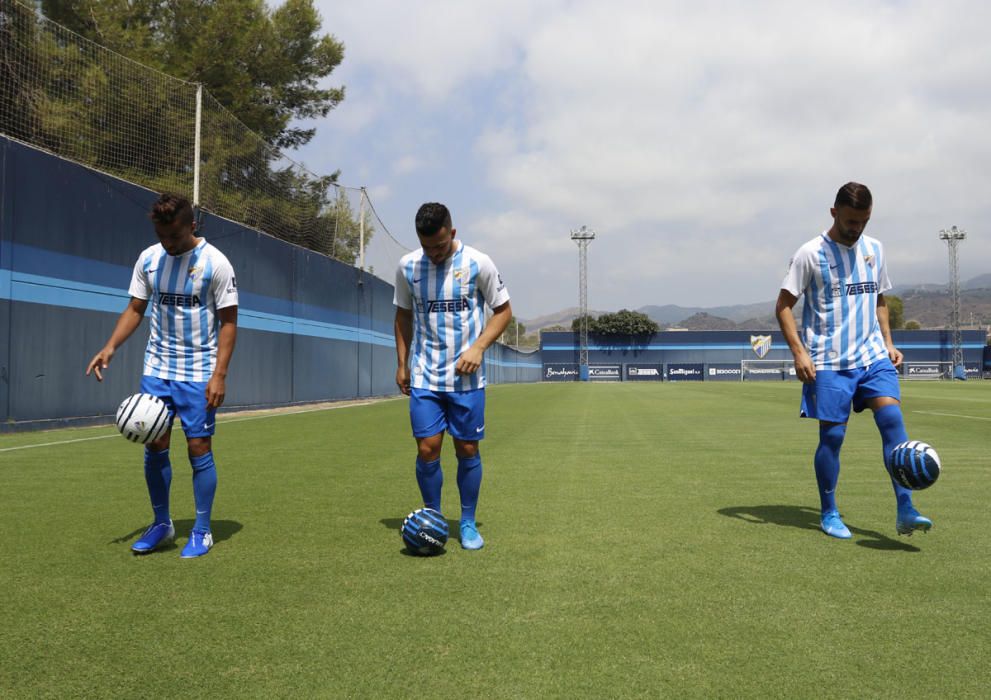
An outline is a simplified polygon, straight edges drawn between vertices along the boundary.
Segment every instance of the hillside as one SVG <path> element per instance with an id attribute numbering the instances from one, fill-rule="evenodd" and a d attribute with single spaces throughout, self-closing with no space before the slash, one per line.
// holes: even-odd
<path id="1" fill-rule="evenodd" d="M 696 330 L 766 330 L 778 328 L 773 312 L 774 299 L 763 303 L 709 307 L 684 307 L 676 305 L 648 305 L 635 309 L 654 320 L 663 328 L 675 327 Z M 917 320 L 923 328 L 945 328 L 949 323 L 951 299 L 946 285 L 926 284 L 896 286 L 892 291 L 903 299 L 905 320 Z M 991 273 L 978 276 L 961 283 L 961 323 L 963 327 L 991 327 Z M 568 328 L 578 313 L 577 306 L 530 320 L 521 320 L 529 334 L 557 324 Z M 594 317 L 604 312 L 591 311 Z"/>

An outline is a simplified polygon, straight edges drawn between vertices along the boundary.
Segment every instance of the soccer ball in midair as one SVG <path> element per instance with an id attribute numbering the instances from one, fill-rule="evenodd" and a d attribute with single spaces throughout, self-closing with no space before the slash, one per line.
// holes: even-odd
<path id="1" fill-rule="evenodd" d="M 894 480 L 905 488 L 916 490 L 928 488 L 938 479 L 941 469 L 940 459 L 934 448 L 927 443 L 912 440 L 904 442 L 895 446 L 889 456 L 887 465 L 889 472 Z"/>
<path id="2" fill-rule="evenodd" d="M 148 443 L 159 439 L 167 430 L 170 424 L 168 408 L 162 399 L 149 394 L 140 393 L 128 397 L 121 402 L 116 414 L 116 425 L 121 434 L 128 440 L 138 443 Z"/>
<path id="3" fill-rule="evenodd" d="M 413 554 L 425 556 L 435 555 L 441 553 L 448 538 L 449 530 L 447 522 L 443 515 L 438 511 L 430 508 L 422 508 L 414 511 L 407 516 L 403 523 L 401 530 L 402 538 L 408 550 Z"/>

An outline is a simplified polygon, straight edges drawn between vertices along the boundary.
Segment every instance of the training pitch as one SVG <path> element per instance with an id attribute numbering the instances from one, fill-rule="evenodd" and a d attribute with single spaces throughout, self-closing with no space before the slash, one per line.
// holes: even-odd
<path id="1" fill-rule="evenodd" d="M 916 506 L 935 523 L 929 535 L 896 536 L 894 496 L 881 462 L 880 438 L 869 414 L 852 417 L 842 455 L 837 502 L 854 539 L 842 542 L 821 534 L 812 462 L 817 424 L 798 418 L 799 386 L 793 383 L 553 384 L 490 387 L 482 454 L 485 469 L 478 518 L 485 549 L 465 552 L 457 543 L 456 463 L 449 439 L 444 446 L 444 511 L 454 535 L 441 556 L 422 558 L 405 555 L 398 530 L 406 513 L 419 506 L 405 400 L 274 415 L 222 415 L 214 443 L 220 482 L 214 512 L 215 548 L 199 560 L 178 557 L 194 518 L 189 465 L 183 447 L 173 447 L 172 509 L 179 545 L 139 558 L 128 549 L 151 519 L 138 447 L 106 428 L 0 435 L 0 577 L 4 620 L 0 628 L 0 695 L 7 697 L 327 697 L 405 698 L 668 697 L 985 697 L 991 685 L 991 589 L 989 541 L 991 382 L 902 384 L 908 434 L 937 448 L 945 470 L 933 488 L 917 493 Z"/>

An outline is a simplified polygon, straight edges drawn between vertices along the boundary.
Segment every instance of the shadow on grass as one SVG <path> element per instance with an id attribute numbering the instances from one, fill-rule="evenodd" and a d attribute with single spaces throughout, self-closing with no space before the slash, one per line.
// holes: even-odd
<path id="1" fill-rule="evenodd" d="M 229 539 L 244 528 L 240 522 L 229 520 L 213 520 L 210 525 L 215 544 Z M 195 521 L 191 519 L 173 521 L 177 540 L 185 540 L 192 529 Z M 128 543 L 142 534 L 148 526 L 146 525 L 118 538 L 112 540 L 107 544 L 115 544 Z M 156 552 L 173 550 L 179 548 L 175 541 L 156 550 Z"/>
<path id="2" fill-rule="evenodd" d="M 387 528 L 399 532 L 401 529 L 405 518 L 382 518 L 379 522 Z M 446 519 L 450 533 L 460 533 L 460 520 Z M 412 556 L 420 558 L 422 555 L 415 555 L 410 552 L 404 546 L 400 553 L 406 556 Z M 449 538 L 448 543 L 453 542 L 460 542 L 459 534 Z M 477 524 L 479 528 L 483 527 L 484 523 L 478 520 Z M 439 555 L 446 554 L 446 547 Z"/>
<path id="3" fill-rule="evenodd" d="M 763 505 L 759 506 L 741 506 L 724 508 L 716 511 L 721 515 L 755 524 L 770 524 L 820 532 L 820 513 L 818 509 L 803 506 L 785 505 Z M 848 528 L 855 537 L 855 541 L 858 546 L 879 550 L 913 552 L 922 551 L 917 547 L 889 537 L 879 532 L 856 527 L 845 521 Z"/>

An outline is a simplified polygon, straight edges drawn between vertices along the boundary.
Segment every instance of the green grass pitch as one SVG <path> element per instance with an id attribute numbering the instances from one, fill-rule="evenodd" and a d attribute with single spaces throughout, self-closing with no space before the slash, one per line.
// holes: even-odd
<path id="1" fill-rule="evenodd" d="M 908 434 L 936 446 L 945 471 L 934 487 L 917 495 L 915 504 L 936 523 L 930 534 L 896 537 L 894 498 L 880 459 L 880 441 L 869 413 L 850 420 L 837 498 L 854 540 L 832 540 L 818 531 L 818 500 L 811 463 L 817 424 L 797 418 L 799 387 L 791 383 L 557 384 L 491 387 L 488 396 L 483 485 L 478 520 L 487 545 L 479 552 L 462 551 L 454 538 L 440 557 L 425 559 L 404 555 L 397 528 L 419 500 L 413 469 L 414 446 L 403 400 L 289 415 L 222 417 L 215 440 L 220 482 L 214 513 L 215 548 L 205 559 L 179 559 L 193 516 L 190 471 L 183 449 L 173 450 L 172 507 L 180 546 L 137 558 L 128 549 L 150 518 L 139 449 L 105 428 L 0 436 L 0 695 L 7 697 L 348 697 L 381 698 L 660 697 L 783 698 L 986 697 L 991 687 L 991 579 L 989 575 L 991 382 L 902 384 Z M 454 522 L 458 516 L 453 450 L 446 442 L 444 512 Z M 76 441 L 18 450 L 14 446 Z"/>

